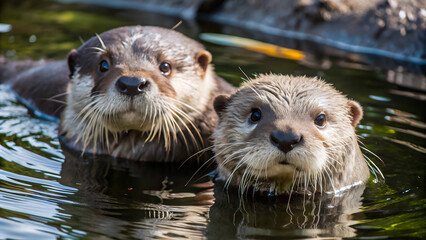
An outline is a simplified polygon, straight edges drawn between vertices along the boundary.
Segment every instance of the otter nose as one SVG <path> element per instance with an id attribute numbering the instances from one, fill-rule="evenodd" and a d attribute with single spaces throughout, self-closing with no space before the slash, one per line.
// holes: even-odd
<path id="1" fill-rule="evenodd" d="M 144 78 L 133 77 L 129 77 L 123 76 L 117 80 L 115 85 L 118 91 L 129 96 L 134 96 L 141 93 L 145 91 L 145 90 L 149 84 L 148 80 Z"/>
<path id="2" fill-rule="evenodd" d="M 295 146 L 297 144 L 301 141 L 302 137 L 301 135 L 296 134 L 292 132 L 286 132 L 275 130 L 271 135 L 271 140 L 273 144 L 274 145 L 278 148 L 285 153 L 287 153 L 292 150 Z"/>

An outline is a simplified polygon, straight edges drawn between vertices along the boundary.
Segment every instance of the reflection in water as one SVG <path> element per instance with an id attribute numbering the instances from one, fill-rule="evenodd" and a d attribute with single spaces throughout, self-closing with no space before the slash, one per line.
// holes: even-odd
<path id="1" fill-rule="evenodd" d="M 273 237 L 290 237 L 303 236 L 309 238 L 314 238 L 323 236 L 346 237 L 351 237 L 355 236 L 355 229 L 349 226 L 356 223 L 352 215 L 353 214 L 360 211 L 362 196 L 365 186 L 359 186 L 334 196 L 328 194 L 312 196 L 301 195 L 283 196 L 276 197 L 252 195 L 250 193 L 240 198 L 237 192 L 224 190 L 220 184 L 215 186 L 215 193 L 216 201 L 210 211 L 210 223 L 208 227 L 208 232 L 213 236 L 218 232 L 226 230 L 226 235 L 235 235 L 244 238 L 260 238 L 268 236 Z"/>
<path id="2" fill-rule="evenodd" d="M 68 204 L 58 205 L 66 212 L 72 213 L 71 218 L 79 218 L 80 229 L 89 235 L 99 233 L 115 236 L 174 238 L 181 237 L 193 239 L 204 237 L 207 228 L 207 237 L 218 238 L 221 234 L 225 236 L 262 237 L 304 236 L 308 237 L 329 236 L 348 237 L 355 236 L 355 230 L 349 226 L 354 223 L 350 215 L 360 210 L 364 186 L 357 187 L 333 197 L 327 194 L 314 196 L 293 195 L 290 199 L 284 196 L 278 197 L 256 196 L 248 194 L 240 198 L 237 192 L 225 190 L 222 184 L 212 183 L 206 175 L 190 186 L 184 187 L 198 166 L 180 166 L 172 164 L 146 163 L 100 157 L 82 157 L 64 149 L 65 161 L 62 166 L 60 183 L 79 189 L 76 197 L 87 205 L 83 208 Z"/>
<path id="3" fill-rule="evenodd" d="M 403 145 L 412 149 L 420 152 L 426 154 L 426 148 L 422 147 L 423 146 L 418 146 L 412 143 L 400 140 L 384 137 L 384 139 L 398 144 Z"/>
<path id="4" fill-rule="evenodd" d="M 79 201 L 86 204 L 84 212 L 75 212 L 72 205 L 64 206 L 65 211 L 73 213 L 74 217 L 78 217 L 82 221 L 86 223 L 82 230 L 91 234 L 99 233 L 115 236 L 120 236 L 173 238 L 177 237 L 194 238 L 201 238 L 204 234 L 204 229 L 208 219 L 208 212 L 213 198 L 211 184 L 205 183 L 200 179 L 201 183 L 188 187 L 184 187 L 198 166 L 157 163 L 145 163 L 107 157 L 91 156 L 82 157 L 77 153 L 71 152 L 64 148 L 65 161 L 62 166 L 59 183 L 79 189 L 78 195 Z M 200 172 L 201 176 L 205 175 L 205 171 Z M 94 218 L 99 220 L 96 222 L 92 222 Z"/>

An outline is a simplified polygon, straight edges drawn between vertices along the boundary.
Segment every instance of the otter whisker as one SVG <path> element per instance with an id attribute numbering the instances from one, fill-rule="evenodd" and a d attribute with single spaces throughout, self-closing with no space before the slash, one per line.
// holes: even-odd
<path id="1" fill-rule="evenodd" d="M 96 152 L 99 135 L 99 125 L 95 123 L 101 122 L 100 121 L 100 115 L 99 111 L 96 110 L 94 115 L 95 116 L 91 118 L 90 117 L 88 126 L 92 126 L 91 133 L 92 131 L 93 141 L 93 151 Z M 84 143 L 84 149 L 89 145 L 88 141 Z"/>
<path id="2" fill-rule="evenodd" d="M 332 167 L 334 171 L 338 171 L 337 167 L 332 163 L 336 163 L 342 167 L 343 165 L 340 161 L 336 161 L 338 160 L 332 162 L 331 159 L 327 159 L 326 163 L 327 167 L 328 165 L 331 170 Z"/>
<path id="3" fill-rule="evenodd" d="M 102 53 L 106 52 L 106 50 L 98 47 L 90 47 L 90 49 L 93 49 L 99 51 L 97 52 L 102 52 Z"/>
<path id="4" fill-rule="evenodd" d="M 200 148 L 198 142 L 195 137 L 191 130 L 185 123 L 181 116 L 179 115 L 180 113 L 175 112 L 175 110 L 173 110 L 174 112 L 174 116 L 176 124 L 179 129 L 181 133 L 181 135 L 184 140 L 187 149 L 189 149 L 189 146 L 186 138 L 185 133 L 179 125 L 180 124 L 178 122 L 182 123 L 182 124 L 186 130 L 190 137 L 196 149 L 198 149 Z M 193 127 L 195 129 L 196 129 L 194 125 Z M 200 138 L 201 140 L 201 136 L 199 134 Z M 171 109 L 173 109 L 172 107 Z"/>
<path id="5" fill-rule="evenodd" d="M 219 144 L 213 145 L 202 150 L 196 153 L 189 158 L 191 158 L 196 155 L 198 154 L 214 148 L 217 148 L 219 146 L 226 146 L 226 147 L 215 154 L 214 154 L 213 158 L 214 158 L 221 154 L 230 149 L 234 146 L 238 145 L 247 144 L 247 142 L 242 142 L 240 143 L 231 143 Z"/>
<path id="6" fill-rule="evenodd" d="M 189 147 L 188 142 L 185 135 L 175 118 L 179 118 L 179 116 L 176 116 L 175 112 L 173 111 L 171 111 L 171 115 L 169 119 L 169 120 L 173 126 L 173 135 L 176 143 L 177 141 L 177 133 L 181 133 L 182 138 L 186 147 L 187 151 L 189 151 Z"/>
<path id="7" fill-rule="evenodd" d="M 172 101 L 178 103 L 178 104 L 183 106 L 187 108 L 192 111 L 193 111 L 198 114 L 202 114 L 201 113 L 199 110 L 192 106 L 184 102 L 177 99 L 172 98 L 168 97 L 166 97 L 167 100 Z"/>
<path id="8" fill-rule="evenodd" d="M 183 21 L 181 19 L 176 25 L 171 28 L 171 30 L 174 30 L 181 25 Z"/>
<path id="9" fill-rule="evenodd" d="M 294 171 L 293 173 L 292 184 L 291 188 L 290 188 L 288 200 L 287 204 L 286 211 L 290 216 L 293 216 L 294 215 L 292 211 L 291 212 L 290 203 L 291 199 L 295 184 L 296 184 L 296 180 L 300 174 L 299 172 Z"/>
<path id="10" fill-rule="evenodd" d="M 171 108 L 176 111 L 176 113 L 180 114 L 180 116 L 184 118 L 195 131 L 199 138 L 199 141 L 200 139 L 202 145 L 204 145 L 201 134 L 200 133 L 190 117 L 184 112 L 180 109 L 175 106 L 171 105 L 170 106 Z M 193 136 L 192 132 L 186 124 L 182 121 L 183 125 L 185 126 L 189 133 L 190 133 L 191 137 L 195 143 L 197 142 L 194 135 Z M 198 149 L 198 144 L 197 147 Z"/>
<path id="11" fill-rule="evenodd" d="M 225 186 L 228 187 L 229 187 L 230 184 L 233 177 L 233 176 L 238 169 L 243 166 L 243 162 L 241 161 L 239 161 L 232 171 L 230 175 L 225 183 Z M 236 157 L 240 157 L 237 155 L 233 156 Z M 230 159 L 230 157 L 227 157 L 227 159 Z"/>
<path id="12" fill-rule="evenodd" d="M 334 186 L 332 178 L 329 173 L 326 167 L 324 170 L 325 175 L 328 177 L 328 178 L 334 193 L 336 193 L 336 188 Z"/>
<path id="13" fill-rule="evenodd" d="M 249 168 L 247 167 L 246 167 L 243 172 L 239 186 L 239 195 L 240 199 L 242 199 L 244 195 L 245 189 L 246 186 L 248 181 L 250 180 L 246 178 L 251 175 L 249 174 L 248 173 Z"/>
<path id="14" fill-rule="evenodd" d="M 190 178 L 185 184 L 186 187 L 189 183 L 202 168 L 208 163 L 214 160 L 214 158 L 212 157 L 210 158 L 201 165 Z"/>
<path id="15" fill-rule="evenodd" d="M 385 178 L 381 171 L 373 161 L 365 155 L 363 156 L 365 157 L 367 161 L 366 162 L 369 167 L 373 172 L 373 173 L 375 172 L 379 173 L 382 178 L 382 179 L 386 179 Z M 372 168 L 370 164 L 374 165 L 373 166 Z M 377 176 L 376 177 L 377 179 Z"/>
<path id="16" fill-rule="evenodd" d="M 366 151 L 371 154 L 378 159 L 384 164 L 384 161 L 377 155 L 371 151 L 369 150 L 365 147 L 359 147 L 362 149 L 365 151 Z"/>
<path id="17" fill-rule="evenodd" d="M 188 142 L 187 140 L 184 132 L 180 126 L 178 122 L 178 121 L 183 123 L 183 125 L 186 125 L 182 122 L 184 122 L 178 114 L 172 109 L 171 110 L 172 117 L 171 115 L 170 119 L 173 123 L 174 124 L 174 128 L 178 130 L 179 134 L 180 132 L 185 145 L 188 152 L 190 151 Z M 175 129 L 174 134 L 175 139 L 177 142 L 177 138 L 176 131 Z M 196 143 L 196 147 L 198 148 L 198 146 Z"/>
<path id="18" fill-rule="evenodd" d="M 249 81 L 247 85 L 260 99 L 264 99 L 266 97 L 255 87 L 257 86 L 255 86 L 250 82 Z"/>
<path id="19" fill-rule="evenodd" d="M 93 107 L 98 103 L 95 101 L 93 101 L 88 104 L 75 116 L 73 120 L 77 120 L 82 117 L 84 118 L 80 120 L 80 123 L 84 122 L 86 119 L 90 117 L 90 111 L 93 111 Z"/>
<path id="20" fill-rule="evenodd" d="M 162 135 L 165 143 L 165 147 L 166 151 L 170 151 L 171 147 L 169 131 L 168 130 L 168 126 L 165 118 L 165 114 L 164 112 L 160 112 L 161 114 L 160 113 L 159 125 L 160 127 L 157 141 L 160 142 L 160 139 Z"/>
<path id="21" fill-rule="evenodd" d="M 156 124 L 157 114 L 157 109 L 155 108 L 151 108 L 152 112 L 150 112 L 151 120 L 151 128 L 147 137 L 145 140 L 145 142 L 150 142 L 154 139 L 157 134 L 159 126 L 157 125 L 161 125 L 157 122 Z"/>
<path id="22" fill-rule="evenodd" d="M 229 155 L 229 157 L 238 156 L 239 154 L 243 154 L 248 150 L 250 151 L 248 147 L 241 149 L 237 151 L 236 151 Z M 225 165 L 230 162 L 230 160 L 226 160 L 226 159 L 221 163 L 224 165 Z M 239 164 L 241 163 L 242 164 L 244 159 L 242 159 L 237 163 Z"/>
<path id="23" fill-rule="evenodd" d="M 243 78 L 242 77 L 243 81 L 245 81 L 245 82 L 250 80 L 250 79 L 247 74 L 243 71 L 241 67 L 239 65 L 238 69 L 242 72 L 245 77 L 245 79 Z"/>
<path id="24" fill-rule="evenodd" d="M 200 150 L 187 158 L 187 159 L 184 160 L 179 167 L 180 168 L 188 161 L 194 157 L 195 156 L 203 153 L 213 149 L 215 146 L 213 145 L 211 146 L 210 146 Z M 211 159 L 213 159 L 212 157 Z"/>
<path id="25" fill-rule="evenodd" d="M 83 140 L 83 149 L 82 153 L 84 153 L 86 148 L 89 144 L 90 140 L 94 139 L 94 149 L 96 149 L 96 140 L 97 134 L 94 123 L 98 118 L 99 113 L 95 109 L 91 109 L 88 112 L 90 115 L 89 121 L 84 124 L 83 127 L 84 131 L 79 134 L 75 141 L 76 143 L 80 141 L 81 140 Z"/>
<path id="26" fill-rule="evenodd" d="M 104 51 L 105 49 L 106 51 L 106 47 L 103 41 L 100 36 L 96 33 L 96 36 L 101 44 L 101 45 Z"/>
<path id="27" fill-rule="evenodd" d="M 43 98 L 44 100 L 49 101 L 61 103 L 66 104 L 66 101 L 61 101 L 54 98 L 56 98 L 60 97 L 65 96 L 69 93 L 68 92 L 64 92 L 50 97 L 48 98 Z"/>
<path id="28" fill-rule="evenodd" d="M 371 167 L 370 161 L 366 160 L 366 164 L 368 165 L 368 169 L 369 167 L 371 174 L 372 172 L 374 176 L 377 180 L 378 176 L 376 175 L 376 171 L 372 165 Z M 365 155 L 363 156 L 366 158 L 367 158 Z"/>
<path id="29" fill-rule="evenodd" d="M 172 142 L 176 143 L 177 141 L 176 129 L 171 120 L 172 116 L 170 112 L 166 113 L 165 113 L 163 118 L 164 120 L 164 122 L 165 130 L 164 135 L 168 135 L 163 137 L 167 137 L 168 141 L 171 146 Z"/>
<path id="30" fill-rule="evenodd" d="M 176 142 L 178 141 L 177 132 L 176 121 L 174 119 L 172 114 L 170 113 L 171 114 L 167 114 L 167 126 L 168 124 L 171 132 L 171 134 L 169 133 L 170 142 L 178 143 Z M 183 137 L 186 148 L 189 153 L 189 149 L 187 144 L 186 139 L 187 138 Z"/>
<path id="31" fill-rule="evenodd" d="M 171 138 L 170 134 L 171 130 L 169 126 L 168 118 L 168 114 L 163 114 L 163 115 L 160 122 L 163 124 L 161 124 L 162 128 L 162 135 L 164 136 L 165 142 L 165 147 L 167 151 L 170 150 L 171 146 Z"/>

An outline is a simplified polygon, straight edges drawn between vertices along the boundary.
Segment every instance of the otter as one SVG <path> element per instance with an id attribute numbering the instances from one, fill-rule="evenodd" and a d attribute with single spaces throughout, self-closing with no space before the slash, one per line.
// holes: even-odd
<path id="1" fill-rule="evenodd" d="M 204 145 L 209 145 L 209 138 L 217 122 L 217 117 L 213 108 L 213 100 L 217 95 L 234 91 L 233 87 L 215 74 L 211 64 L 212 56 L 201 44 L 176 31 L 152 26 L 130 26 L 113 29 L 93 37 L 77 49 L 70 51 L 66 60 L 37 65 L 11 79 L 12 88 L 23 102 L 31 106 L 37 112 L 60 118 L 58 132 L 61 143 L 71 149 L 87 154 L 106 154 L 114 157 L 146 161 L 184 161 Z M 24 69 L 27 64 L 12 69 Z M 51 106 L 45 106 L 50 101 Z"/>
<path id="2" fill-rule="evenodd" d="M 225 187 L 238 186 L 241 193 L 251 189 L 257 192 L 272 194 L 298 193 L 311 195 L 316 192 L 335 193 L 365 182 L 370 177 L 369 166 L 373 167 L 374 163 L 366 161 L 359 147 L 355 128 L 362 118 L 363 114 L 362 107 L 356 101 L 350 100 L 328 83 L 315 78 L 269 74 L 259 76 L 244 83 L 231 95 L 219 95 L 214 102 L 214 107 L 219 117 L 219 122 L 217 128 L 213 134 L 213 147 L 218 167 L 216 180 L 225 182 Z"/>

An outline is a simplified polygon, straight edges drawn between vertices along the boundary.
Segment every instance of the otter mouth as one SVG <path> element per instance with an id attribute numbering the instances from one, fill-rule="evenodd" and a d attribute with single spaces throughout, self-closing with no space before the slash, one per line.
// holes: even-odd
<path id="1" fill-rule="evenodd" d="M 283 165 L 289 165 L 291 164 L 286 161 L 287 160 L 283 160 L 279 162 L 278 163 L 278 164 Z"/>

